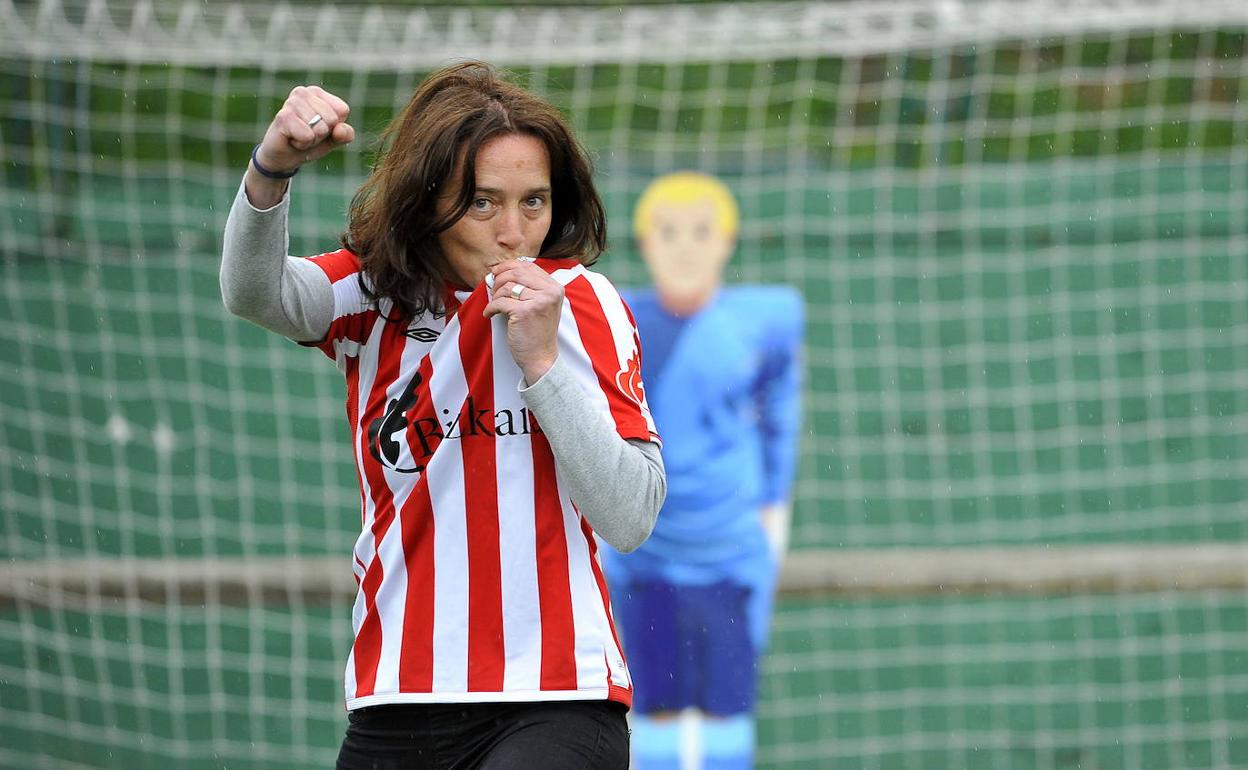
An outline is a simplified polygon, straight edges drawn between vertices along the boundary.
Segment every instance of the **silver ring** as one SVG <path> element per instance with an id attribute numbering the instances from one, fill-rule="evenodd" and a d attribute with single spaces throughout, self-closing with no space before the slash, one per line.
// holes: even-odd
<path id="1" fill-rule="evenodd" d="M 323 120 L 322 116 L 318 113 L 313 115 L 307 122 L 307 124 L 310 128 L 315 126 Z"/>
<path id="2" fill-rule="evenodd" d="M 526 287 L 520 284 L 513 284 L 510 291 L 512 298 L 519 299 L 521 295 Z"/>

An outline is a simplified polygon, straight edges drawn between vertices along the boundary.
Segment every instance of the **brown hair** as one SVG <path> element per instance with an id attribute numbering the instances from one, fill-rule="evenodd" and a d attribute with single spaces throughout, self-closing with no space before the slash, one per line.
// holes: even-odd
<path id="1" fill-rule="evenodd" d="M 395 303 L 391 318 L 409 319 L 428 311 L 441 312 L 442 285 L 453 275 L 436 237 L 466 214 L 475 192 L 475 161 L 479 148 L 493 137 L 509 134 L 531 135 L 543 143 L 550 157 L 552 223 L 538 257 L 573 258 L 591 265 L 606 247 L 606 222 L 602 203 L 592 181 L 592 169 L 586 152 L 576 141 L 565 119 L 553 106 L 510 81 L 489 64 L 473 61 L 447 67 L 430 75 L 381 135 L 379 156 L 370 175 L 352 198 L 343 245 L 357 255 L 370 283 L 360 280 L 366 296 L 375 302 L 387 297 Z M 438 215 L 438 198 L 445 193 L 459 159 L 463 159 L 457 200 L 445 216 Z"/>

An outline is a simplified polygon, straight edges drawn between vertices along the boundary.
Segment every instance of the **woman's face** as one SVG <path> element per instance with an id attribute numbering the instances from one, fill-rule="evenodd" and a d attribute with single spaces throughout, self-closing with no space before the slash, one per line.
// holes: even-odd
<path id="1" fill-rule="evenodd" d="M 456 279 L 463 287 L 473 287 L 482 281 L 491 266 L 507 259 L 523 256 L 537 256 L 551 225 L 552 209 L 549 156 L 543 143 L 532 135 L 510 134 L 496 137 L 484 143 L 478 150 L 475 168 L 475 188 L 468 211 L 450 228 L 437 236 L 440 246 Z M 460 174 L 458 169 L 452 176 L 452 186 L 438 204 L 449 210 L 459 196 L 458 182 Z"/>

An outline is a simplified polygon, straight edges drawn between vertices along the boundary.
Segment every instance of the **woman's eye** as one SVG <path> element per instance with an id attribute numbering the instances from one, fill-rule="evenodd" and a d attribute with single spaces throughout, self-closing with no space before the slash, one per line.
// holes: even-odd
<path id="1" fill-rule="evenodd" d="M 484 198 L 475 198 L 472 202 L 471 206 L 476 211 L 482 212 L 490 210 L 491 205 L 491 200 Z"/>
<path id="2" fill-rule="evenodd" d="M 533 196 L 528 198 L 526 202 L 529 208 L 537 209 L 541 207 L 545 202 L 543 198 L 539 196 Z"/>

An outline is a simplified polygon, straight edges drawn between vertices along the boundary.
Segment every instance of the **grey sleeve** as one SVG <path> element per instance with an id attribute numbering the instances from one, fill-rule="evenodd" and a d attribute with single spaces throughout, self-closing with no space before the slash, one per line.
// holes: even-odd
<path id="1" fill-rule="evenodd" d="M 289 187 L 281 202 L 269 209 L 261 210 L 252 207 L 241 184 L 226 221 L 220 277 L 222 297 L 229 312 L 296 341 L 319 341 L 327 334 L 334 313 L 334 293 L 328 278 L 320 268 L 303 258 L 288 256 L 288 231 Z"/>
<path id="2" fill-rule="evenodd" d="M 558 470 L 571 498 L 599 536 L 618 551 L 631 552 L 641 545 L 652 531 L 666 493 L 665 471 L 658 445 L 650 441 L 622 438 L 605 415 L 594 409 L 564 360 L 558 357 L 551 369 L 534 384 L 520 390 L 522 398 L 536 417 L 551 446 Z"/>

